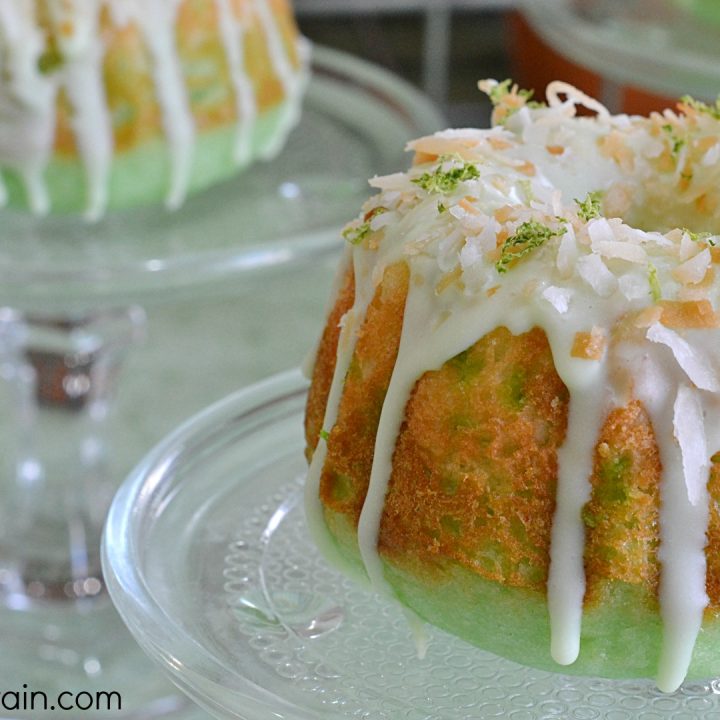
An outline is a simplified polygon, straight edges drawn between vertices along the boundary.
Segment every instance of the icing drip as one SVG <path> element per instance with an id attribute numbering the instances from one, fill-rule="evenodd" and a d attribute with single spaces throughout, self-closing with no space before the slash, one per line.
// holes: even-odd
<path id="1" fill-rule="evenodd" d="M 585 589 L 584 560 L 583 556 L 585 529 L 581 514 L 582 508 L 589 499 L 591 490 L 589 479 L 592 473 L 593 455 L 597 437 L 605 417 L 605 385 L 602 381 L 604 366 L 598 363 L 580 378 L 565 375 L 557 368 L 560 376 L 570 391 L 568 426 L 566 440 L 558 452 L 558 471 L 556 509 L 553 521 L 548 584 L 548 606 L 551 628 L 551 655 L 560 665 L 570 665 L 579 656 L 583 600 Z M 554 358 L 562 354 L 553 352 Z"/>
<path id="2" fill-rule="evenodd" d="M 157 95 L 162 109 L 163 123 L 171 154 L 171 177 L 166 203 L 169 209 L 177 209 L 183 202 L 188 188 L 192 167 L 195 137 L 194 123 L 182 74 L 182 70 L 175 43 L 175 26 L 180 0 L 164 0 L 150 4 L 134 4 L 133 16 L 140 27 L 154 61 L 153 70 Z"/>
<path id="3" fill-rule="evenodd" d="M 418 342 L 423 336 L 426 323 L 430 316 L 432 306 L 427 303 L 427 296 L 417 284 L 416 276 L 411 276 L 406 304 L 402 333 L 396 361 L 381 413 L 375 444 L 374 456 L 368 490 L 358 524 L 358 542 L 361 556 L 371 583 L 376 590 L 392 596 L 393 592 L 385 580 L 382 561 L 378 552 L 378 539 L 383 507 L 392 468 L 392 461 L 395 445 L 404 416 L 405 407 L 415 383 L 425 369 L 424 353 L 418 353 L 417 348 L 431 346 L 433 338 L 431 333 L 427 343 Z"/>
<path id="4" fill-rule="evenodd" d="M 77 145 L 86 170 L 87 192 L 86 218 L 91 221 L 98 220 L 104 213 L 107 205 L 109 177 L 113 153 L 113 140 L 111 119 L 107 104 L 103 79 L 104 48 L 99 36 L 99 3 L 90 3 L 86 13 L 79 14 L 77 3 L 63 6 L 54 3 L 48 6 L 54 10 L 56 27 L 75 19 L 83 21 L 74 23 L 72 34 L 68 36 L 58 32 L 60 48 L 66 60 L 60 81 L 73 108 L 72 124 Z"/>
<path id="5" fill-rule="evenodd" d="M 329 393 L 322 427 L 328 429 L 333 427 L 337 419 L 344 381 L 357 341 L 359 332 L 372 297 L 372 292 L 366 292 L 373 287 L 367 280 L 366 276 L 370 271 L 370 265 L 360 256 L 356 256 L 354 260 L 355 286 L 356 290 L 354 306 L 341 319 L 342 326 L 339 336 L 335 371 Z M 328 559 L 360 582 L 365 582 L 365 578 L 357 577 L 357 573 L 353 567 L 349 565 L 338 549 L 324 522 L 323 509 L 319 494 L 322 470 L 327 456 L 327 443 L 324 437 L 320 437 L 312 458 L 305 486 L 305 509 L 309 527 L 314 540 Z"/>
<path id="6" fill-rule="evenodd" d="M 55 127 L 54 111 L 56 88 L 41 77 L 37 69 L 44 42 L 42 35 L 35 22 L 34 3 L 30 0 L 19 0 L 15 2 L 0 3 L 0 30 L 3 42 L 7 45 L 8 51 L 5 59 L 8 79 L 6 87 L 0 84 L 0 153 L 4 165 L 15 170 L 23 180 L 27 191 L 29 205 L 34 213 L 43 214 L 49 210 L 49 199 L 42 175 L 51 153 Z"/>
<path id="7" fill-rule="evenodd" d="M 252 0 L 260 18 L 266 37 L 272 64 L 287 97 L 292 99 L 297 97 L 302 88 L 302 82 L 299 83 L 291 64 L 279 28 L 273 18 L 271 10 L 267 0 Z M 277 153 L 287 130 L 296 122 L 300 109 L 294 101 L 284 105 L 282 117 L 279 124 L 282 129 L 278 135 L 273 138 L 261 152 L 262 157 L 271 158 Z M 306 49 L 301 42 L 299 48 L 300 56 L 306 54 Z"/>
<path id="8" fill-rule="evenodd" d="M 658 133 L 654 126 L 668 118 L 683 130 L 686 147 L 702 149 L 702 172 L 709 173 L 698 192 L 714 187 L 717 169 L 706 162 L 708 142 L 716 142 L 717 120 L 691 117 L 686 130 L 677 116 L 645 119 L 616 118 L 568 85 L 553 85 L 550 108 L 531 111 L 517 101 L 507 125 L 489 130 L 449 130 L 410 144 L 430 161 L 409 171 L 370 181 L 382 191 L 367 202 L 360 217 L 346 228 L 345 235 L 353 244 L 357 300 L 346 316 L 323 427 L 332 431 L 354 342 L 371 296 L 392 264 L 406 261 L 411 272 L 398 353 L 380 417 L 368 490 L 358 525 L 358 547 L 370 581 L 381 594 L 392 595 L 378 547 L 383 510 L 393 468 L 393 456 L 413 388 L 425 372 L 435 370 L 501 325 L 517 335 L 538 327 L 546 333 L 556 371 L 570 394 L 566 437 L 558 452 L 556 508 L 552 528 L 547 595 L 551 629 L 551 655 L 560 664 L 572 664 L 582 652 L 581 631 L 585 589 L 583 508 L 590 499 L 597 441 L 610 409 L 638 399 L 648 413 L 660 454 L 660 603 L 664 637 L 656 682 L 663 691 L 674 691 L 687 675 L 707 604 L 705 547 L 708 522 L 710 456 L 720 449 L 720 290 L 712 272 L 720 235 L 698 236 L 678 228 L 664 233 L 635 229 L 613 213 L 636 213 L 649 193 L 665 187 L 672 198 L 679 172 L 657 170 L 656 159 L 677 149 L 677 141 Z M 321 438 L 311 468 L 307 491 L 310 524 L 316 534 L 322 526 L 326 545 L 331 544 L 317 490 L 327 447 Z M 578 101 L 598 110 L 598 119 L 572 118 Z M 606 218 L 593 199 L 575 200 L 596 189 L 604 193 Z M 685 206 L 665 209 L 681 218 Z M 624 142 L 624 133 L 633 138 L 632 151 Z"/>
<path id="9" fill-rule="evenodd" d="M 659 554 L 662 569 L 660 583 L 660 607 L 665 630 L 657 680 L 658 688 L 671 693 L 678 688 L 687 674 L 694 645 L 702 623 L 703 613 L 708 601 L 705 588 L 706 561 L 704 551 L 708 521 L 708 502 L 707 483 L 709 475 L 707 444 L 704 427 L 702 402 L 698 392 L 689 386 L 667 351 L 654 351 L 638 359 L 635 391 L 651 418 L 659 449 L 662 466 L 660 523 L 661 539 Z M 702 459 L 698 464 L 689 465 L 687 455 L 680 440 L 684 431 L 681 423 L 691 423 L 688 429 L 699 430 L 700 436 L 692 439 L 701 443 L 700 452 Z M 690 488 L 687 484 L 691 474 L 702 475 L 701 482 Z"/>
<path id="10" fill-rule="evenodd" d="M 237 21 L 228 0 L 216 0 L 219 12 L 220 27 L 228 61 L 235 93 L 238 121 L 234 153 L 235 162 L 239 165 L 244 165 L 250 161 L 252 152 L 251 142 L 254 123 L 257 115 L 257 105 L 253 91 L 252 85 L 244 69 L 244 32 L 242 24 Z"/>

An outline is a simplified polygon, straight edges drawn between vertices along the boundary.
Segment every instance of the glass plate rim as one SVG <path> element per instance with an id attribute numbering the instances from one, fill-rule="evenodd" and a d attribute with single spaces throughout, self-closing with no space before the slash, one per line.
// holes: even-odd
<path id="1" fill-rule="evenodd" d="M 162 502 L 169 502 L 177 488 L 171 482 L 167 488 L 162 485 L 174 466 L 209 438 L 222 432 L 229 422 L 240 423 L 271 405 L 280 405 L 306 395 L 310 382 L 295 368 L 277 374 L 235 392 L 192 416 L 167 436 L 148 453 L 131 472 L 116 493 L 109 509 L 103 534 L 101 551 L 103 570 L 110 595 L 123 620 L 144 650 L 155 659 L 162 657 L 169 666 L 179 661 L 186 669 L 202 665 L 205 675 L 211 666 L 220 677 L 228 672 L 226 667 L 182 629 L 155 597 L 140 571 L 134 534 L 141 516 L 135 509 L 140 498 L 146 503 L 148 495 L 160 496 Z M 148 629 L 147 619 L 152 621 L 154 637 L 139 636 L 136 620 L 141 614 L 144 620 L 143 629 Z M 246 679 L 248 686 L 259 692 L 268 692 Z M 128 560 L 121 564 L 118 557 Z"/>

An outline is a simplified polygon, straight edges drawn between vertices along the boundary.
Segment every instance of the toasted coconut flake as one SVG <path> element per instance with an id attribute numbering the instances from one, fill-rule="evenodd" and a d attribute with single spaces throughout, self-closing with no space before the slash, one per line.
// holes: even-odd
<path id="1" fill-rule="evenodd" d="M 717 165 L 720 160 L 720 144 L 716 141 L 705 153 L 702 158 L 701 163 L 704 167 L 713 166 Z"/>
<path id="2" fill-rule="evenodd" d="M 576 332 L 571 351 L 571 356 L 579 359 L 596 360 L 600 360 L 603 358 L 607 344 L 607 339 L 605 329 L 595 326 L 588 332 Z"/>
<path id="3" fill-rule="evenodd" d="M 405 173 L 399 172 L 383 176 L 376 176 L 368 181 L 370 186 L 382 190 L 397 190 L 404 191 L 411 190 L 414 192 L 416 188 Z"/>
<path id="4" fill-rule="evenodd" d="M 494 218 L 500 223 L 504 223 L 516 217 L 517 209 L 511 205 L 504 205 L 494 211 Z"/>
<path id="5" fill-rule="evenodd" d="M 647 263 L 647 254 L 641 246 L 621 241 L 601 241 L 593 244 L 593 249 L 601 256 L 611 259 L 618 259 L 633 263 L 644 265 Z"/>
<path id="6" fill-rule="evenodd" d="M 601 297 L 608 297 L 617 289 L 618 283 L 617 279 L 614 274 L 610 271 L 599 256 L 594 254 L 579 257 L 576 264 L 577 270 L 582 279 Z"/>
<path id="7" fill-rule="evenodd" d="M 481 213 L 475 206 L 472 202 L 473 198 L 463 197 L 457 204 L 467 213 L 471 215 L 478 215 Z"/>
<path id="8" fill-rule="evenodd" d="M 711 265 L 712 259 L 709 249 L 706 248 L 700 252 L 672 270 L 672 276 L 681 283 L 685 285 L 693 284 L 697 284 L 703 281 Z"/>
<path id="9" fill-rule="evenodd" d="M 646 336 L 651 342 L 663 344 L 671 350 L 677 363 L 687 376 L 698 388 L 712 392 L 720 392 L 720 382 L 710 362 L 677 333 L 660 323 L 654 323 L 647 331 Z"/>
<path id="10" fill-rule="evenodd" d="M 480 143 L 480 139 L 476 137 L 465 136 L 445 137 L 439 134 L 437 135 L 429 136 L 412 141 L 407 144 L 406 148 L 415 151 L 417 155 L 422 155 L 434 158 L 444 155 L 457 155 L 463 159 L 468 161 L 477 160 L 480 154 L 477 149 Z"/>
<path id="11" fill-rule="evenodd" d="M 563 314 L 568 312 L 569 302 L 573 294 L 572 290 L 568 288 L 564 288 L 550 285 L 543 291 L 542 296 L 545 299 L 556 309 L 558 313 Z"/>
<path id="12" fill-rule="evenodd" d="M 639 300 L 650 296 L 650 289 L 648 280 L 645 276 L 640 276 L 635 273 L 629 273 L 619 277 L 618 282 L 620 291 L 625 297 L 629 301 Z"/>
<path id="13" fill-rule="evenodd" d="M 685 384 L 680 384 L 674 405 L 673 423 L 675 436 L 680 447 L 682 457 L 683 473 L 689 501 L 693 505 L 697 505 L 703 497 L 708 480 L 709 470 L 709 454 L 707 445 L 702 403 L 697 390 Z"/>
<path id="14" fill-rule="evenodd" d="M 437 284 L 435 290 L 436 296 L 441 294 L 450 287 L 455 284 L 457 285 L 460 290 L 465 289 L 461 279 L 462 275 L 462 270 L 460 266 L 456 266 L 452 271 L 446 273 Z"/>
<path id="15" fill-rule="evenodd" d="M 547 85 L 546 93 L 548 104 L 552 107 L 562 106 L 568 103 L 573 106 L 580 105 L 598 114 L 600 118 L 606 119 L 610 117 L 608 109 L 598 101 L 584 93 L 582 91 L 570 84 L 562 81 L 553 81 Z M 566 100 L 562 101 L 559 95 L 566 95 Z"/>
<path id="16" fill-rule="evenodd" d="M 601 153 L 615 161 L 620 167 L 622 171 L 629 174 L 634 170 L 635 164 L 635 154 L 631 147 L 627 144 L 627 136 L 617 130 L 613 130 L 601 139 L 599 144 Z"/>
<path id="17" fill-rule="evenodd" d="M 518 166 L 518 171 L 528 176 L 532 177 L 536 175 L 537 171 L 536 167 L 531 161 L 527 161 Z"/>
<path id="18" fill-rule="evenodd" d="M 574 229 L 571 225 L 568 225 L 559 245 L 556 261 L 557 268 L 564 277 L 570 276 L 574 269 L 578 256 L 578 251 Z"/>
<path id="19" fill-rule="evenodd" d="M 653 305 L 642 310 L 636 314 L 633 323 L 635 327 L 644 329 L 648 328 L 654 324 L 660 322 L 663 312 L 662 308 L 657 305 Z"/>
<path id="20" fill-rule="evenodd" d="M 488 144 L 495 150 L 499 151 L 507 149 L 513 146 L 513 144 L 507 140 L 503 138 L 496 135 L 488 135 L 487 140 Z"/>
<path id="21" fill-rule="evenodd" d="M 634 189 L 626 183 L 616 182 L 607 190 L 603 199 L 603 203 L 605 211 L 609 216 L 622 217 L 626 215 L 632 206 L 634 194 Z"/>
<path id="22" fill-rule="evenodd" d="M 688 232 L 681 231 L 681 234 L 679 250 L 679 259 L 684 262 L 698 253 L 698 246 L 691 238 Z"/>
<path id="23" fill-rule="evenodd" d="M 664 300 L 657 303 L 662 309 L 661 323 L 668 328 L 683 329 L 715 328 L 720 327 L 720 319 L 708 299 L 694 301 L 676 301 Z"/>
<path id="24" fill-rule="evenodd" d="M 602 242 L 612 242 L 616 240 L 616 237 L 612 227 L 606 218 L 602 217 L 597 217 L 588 222 L 587 227 L 587 231 L 590 237 L 593 249 L 594 250 L 597 243 Z"/>

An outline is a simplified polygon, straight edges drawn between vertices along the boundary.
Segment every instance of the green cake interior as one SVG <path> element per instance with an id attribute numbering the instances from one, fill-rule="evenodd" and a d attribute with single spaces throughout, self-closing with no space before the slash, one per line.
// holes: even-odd
<path id="1" fill-rule="evenodd" d="M 199 191 L 236 174 L 253 161 L 270 154 L 278 146 L 285 116 L 289 110 L 287 101 L 258 116 L 254 125 L 251 141 L 252 153 L 245 165 L 238 165 L 233 157 L 237 128 L 236 124 L 197 134 L 194 147 L 193 166 L 187 193 Z M 163 137 L 128 151 L 114 156 L 109 182 L 108 209 L 113 210 L 163 203 L 168 192 L 171 169 L 171 160 L 168 145 Z M 84 165 L 80 159 L 53 156 L 46 167 L 44 175 L 50 200 L 51 211 L 59 213 L 82 213 L 87 203 L 87 185 Z M 15 171 L 5 168 L 2 175 L 7 187 L 9 207 L 28 209 L 27 195 L 23 182 Z"/>

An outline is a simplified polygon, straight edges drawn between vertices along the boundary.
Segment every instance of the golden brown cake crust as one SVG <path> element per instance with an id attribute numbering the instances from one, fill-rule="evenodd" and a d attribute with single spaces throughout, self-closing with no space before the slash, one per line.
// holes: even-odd
<path id="1" fill-rule="evenodd" d="M 554 369 L 546 334 L 538 328 L 517 337 L 499 327 L 436 371 L 426 373 L 417 383 L 407 408 L 405 422 L 396 447 L 392 474 L 380 531 L 380 551 L 393 561 L 408 556 L 430 565 L 437 558 L 450 559 L 492 581 L 543 591 L 546 583 L 557 471 L 556 450 L 564 438 L 567 421 L 567 392 Z"/>
<path id="2" fill-rule="evenodd" d="M 585 558 L 586 586 L 585 605 L 590 606 L 602 599 L 603 584 L 613 580 L 641 586 L 653 597 L 657 596 L 659 569 L 657 554 L 659 542 L 659 488 L 661 467 L 658 449 L 649 418 L 639 402 L 633 401 L 625 407 L 612 410 L 604 423 L 596 448 L 593 472 L 591 479 L 592 495 L 583 512 L 586 534 Z"/>
<path id="3" fill-rule="evenodd" d="M 333 511 L 348 515 L 356 526 L 365 499 L 373 460 L 376 433 L 382 407 L 397 355 L 400 339 L 410 271 L 404 262 L 387 267 L 381 283 L 369 305 L 346 377 L 337 420 L 328 440 L 328 452 L 321 478 L 320 493 L 323 504 Z"/>
<path id="4" fill-rule="evenodd" d="M 706 552 L 707 566 L 706 587 L 710 602 L 707 611 L 713 615 L 720 615 L 720 453 L 716 453 L 712 458 L 713 463 L 710 474 L 710 479 L 708 486 L 710 497 L 710 515 L 707 535 L 708 541 Z"/>
<path id="5" fill-rule="evenodd" d="M 340 330 L 340 323 L 343 316 L 353 305 L 355 293 L 353 271 L 351 267 L 345 272 L 335 303 L 330 312 L 317 349 L 305 414 L 306 457 L 310 460 L 317 444 L 322 427 L 323 419 L 337 359 L 337 349 Z"/>
<path id="6" fill-rule="evenodd" d="M 557 452 L 565 437 L 569 394 L 556 372 L 546 335 L 539 327 L 517 337 L 501 326 L 447 363 L 419 379 L 408 403 L 393 459 L 393 468 L 380 528 L 379 549 L 385 559 L 426 575 L 435 566 L 453 562 L 487 579 L 544 593 L 547 581 L 556 486 Z M 647 598 L 658 599 L 659 487 L 662 469 L 657 444 L 648 415 L 637 400 L 624 406 L 610 411 L 603 425 L 595 451 L 591 497 L 582 512 L 585 529 L 586 608 L 598 605 L 617 582 L 639 587 Z M 320 492 L 323 505 L 356 526 L 367 492 L 380 413 L 397 355 L 409 277 L 407 265 L 400 263 L 388 268 L 370 304 L 344 384 L 337 423 L 330 434 Z M 353 268 L 346 273 L 319 345 L 305 419 L 308 458 L 317 443 L 336 361 L 340 321 L 355 300 Z M 711 504 L 707 554 L 708 611 L 716 615 L 720 606 L 720 460 L 715 457 L 709 485 Z"/>

